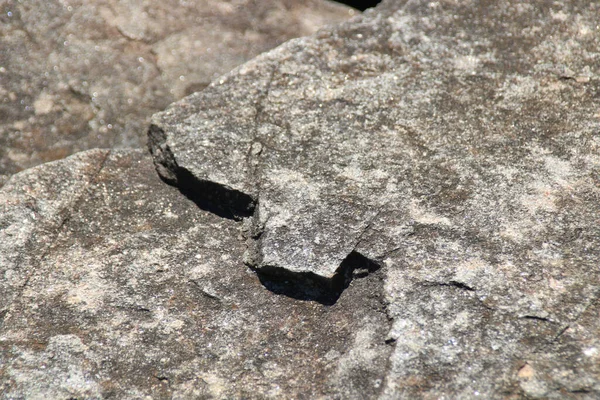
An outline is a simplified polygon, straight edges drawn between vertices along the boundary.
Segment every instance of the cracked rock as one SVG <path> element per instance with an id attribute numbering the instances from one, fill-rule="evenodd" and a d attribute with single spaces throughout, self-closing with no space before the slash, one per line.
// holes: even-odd
<path id="1" fill-rule="evenodd" d="M 354 253 L 382 267 L 393 326 L 387 341 L 396 345 L 381 394 L 384 398 L 421 397 L 502 398 L 508 396 L 595 398 L 600 395 L 596 324 L 588 317 L 595 312 L 600 292 L 600 135 L 600 32 L 597 28 L 598 3 L 592 1 L 520 2 L 435 2 L 390 0 L 354 19 L 306 38 L 296 39 L 258 57 L 153 117 L 149 143 L 158 171 L 165 181 L 193 192 L 198 204 L 222 216 L 243 220 L 248 249 L 244 260 L 260 274 L 333 282 L 345 258 Z"/>
<path id="2" fill-rule="evenodd" d="M 0 185 L 14 172 L 48 161 L 59 159 L 75 152 L 97 147 L 140 147 L 146 143 L 145 133 L 152 113 L 162 110 L 170 103 L 204 87 L 213 79 L 261 53 L 291 38 L 313 33 L 325 24 L 341 22 L 354 14 L 356 10 L 323 0 L 298 1 L 292 0 L 231 1 L 205 0 L 182 1 L 80 0 L 66 2 L 57 0 L 32 1 L 2 0 L 0 6 Z"/>

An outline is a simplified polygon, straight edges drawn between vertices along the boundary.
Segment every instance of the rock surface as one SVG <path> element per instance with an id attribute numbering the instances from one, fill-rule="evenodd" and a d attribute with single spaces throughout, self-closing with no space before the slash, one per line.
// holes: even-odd
<path id="1" fill-rule="evenodd" d="M 244 243 L 239 238 L 239 224 L 198 209 L 194 203 L 159 179 L 149 156 L 139 151 L 92 150 L 15 174 L 0 192 L 0 398 L 15 399 L 117 398 L 121 399 L 158 398 L 373 398 L 381 390 L 392 347 L 384 342 L 390 327 L 385 310 L 382 273 L 376 273 L 355 281 L 332 306 L 280 296 L 268 290 L 242 262 Z M 262 282 L 274 288 L 286 282 Z"/>
<path id="2" fill-rule="evenodd" d="M 388 1 L 352 21 L 291 42 L 256 59 L 155 116 L 149 135 L 155 163 L 140 150 L 93 150 L 17 173 L 0 190 L 0 397 L 7 398 L 417 398 L 551 398 L 595 399 L 600 396 L 600 203 L 600 31 L 597 25 L 598 5 L 591 1 L 506 1 L 460 2 Z"/>
<path id="3" fill-rule="evenodd" d="M 178 186 L 203 207 L 231 219 L 245 219 L 248 250 L 244 260 L 263 277 L 277 276 L 339 289 L 348 283 L 347 260 L 361 260 L 371 271 L 381 266 L 385 274 L 385 292 L 393 325 L 387 340 L 396 344 L 381 396 L 385 398 L 497 398 L 529 396 L 535 398 L 595 398 L 600 396 L 600 334 L 598 330 L 600 285 L 600 50 L 599 5 L 592 1 L 502 1 L 389 1 L 355 19 L 307 38 L 294 40 L 256 59 L 153 117 L 149 143 L 162 179 Z"/>
<path id="4" fill-rule="evenodd" d="M 77 151 L 98 147 L 144 146 L 150 116 L 181 97 L 204 87 L 214 78 L 229 71 L 249 59 L 291 38 L 312 33 L 325 24 L 340 22 L 350 17 L 355 11 L 344 6 L 322 0 L 299 1 L 293 0 L 238 0 L 226 2 L 214 0 L 120 1 L 113 0 L 33 1 L 1 0 L 0 8 L 0 187 L 10 174 L 43 162 L 62 158 Z"/>

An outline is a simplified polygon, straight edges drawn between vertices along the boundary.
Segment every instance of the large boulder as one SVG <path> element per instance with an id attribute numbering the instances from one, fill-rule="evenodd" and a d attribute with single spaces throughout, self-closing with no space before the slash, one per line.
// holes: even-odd
<path id="1" fill-rule="evenodd" d="M 353 9 L 324 0 L 263 0 L 259 1 L 239 0 L 227 2 L 217 0 L 167 1 L 147 0 L 143 1 L 89 0 L 62 1 L 56 0 L 32 1 L 2 0 L 0 8 L 0 187 L 12 173 L 41 163 L 62 158 L 77 151 L 98 147 L 145 146 L 147 125 L 152 114 L 163 109 L 170 103 L 207 85 L 211 80 L 259 54 L 291 38 L 313 33 L 325 24 L 341 22 L 355 13 Z"/>
<path id="2" fill-rule="evenodd" d="M 600 341 L 598 318 L 600 287 L 600 36 L 597 1 L 521 1 L 449 2 L 389 1 L 357 18 L 307 38 L 296 39 L 248 63 L 153 117 L 149 143 L 160 175 L 207 209 L 227 218 L 243 219 L 248 248 L 244 261 L 264 279 L 286 279 L 338 293 L 349 285 L 352 277 L 383 269 L 389 316 L 394 322 L 386 341 L 396 344 L 381 394 L 385 397 L 530 397 L 600 396 Z M 300 298 L 297 288 L 273 288 Z M 320 300 L 307 290 L 305 298 Z"/>
<path id="3" fill-rule="evenodd" d="M 154 162 L 140 150 L 93 150 L 17 173 L 0 190 L 0 392 L 4 398 L 524 398 L 596 398 L 600 397 L 600 117 L 598 111 L 600 42 L 595 1 L 453 1 L 449 2 L 389 1 L 346 23 L 288 43 L 248 63 L 154 117 L 149 136 Z"/>

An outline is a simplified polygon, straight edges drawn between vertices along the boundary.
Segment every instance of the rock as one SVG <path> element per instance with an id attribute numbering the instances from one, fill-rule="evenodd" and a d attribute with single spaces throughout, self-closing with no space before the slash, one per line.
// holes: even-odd
<path id="1" fill-rule="evenodd" d="M 242 262 L 244 243 L 239 237 L 240 224 L 201 210 L 191 201 L 157 177 L 151 158 L 139 150 L 92 150 L 13 175 L 0 192 L 0 389 L 3 398 L 227 398 L 373 398 L 381 389 L 392 347 L 384 342 L 390 327 L 385 310 L 382 274 L 378 271 L 353 283 L 332 306 L 300 300 L 270 292 Z M 276 292 L 286 281 L 262 281 Z"/>
<path id="2" fill-rule="evenodd" d="M 413 398 L 596 397 L 600 395 L 597 311 L 600 294 L 600 115 L 597 107 L 600 90 L 600 32 L 597 28 L 598 5 L 592 1 L 523 2 L 505 0 L 496 2 L 460 2 L 388 1 L 349 22 L 323 30 L 311 37 L 293 40 L 253 60 L 153 117 L 149 143 L 160 175 L 206 209 L 230 219 L 244 219 L 248 245 L 245 260 L 264 280 L 282 278 L 341 292 L 353 275 L 384 270 L 388 314 L 394 324 L 386 340 L 396 345 L 381 393 L 382 398 Z M 291 288 L 286 293 L 302 298 Z"/>
<path id="3" fill-rule="evenodd" d="M 77 151 L 98 147 L 139 147 L 146 144 L 146 133 L 150 116 L 185 95 L 204 87 L 213 79 L 260 53 L 294 37 L 313 33 L 325 24 L 341 22 L 353 15 L 354 10 L 325 0 L 247 1 L 225 2 L 214 0 L 176 1 L 149 1 L 81 0 L 66 2 L 57 0 L 26 2 L 7 0 L 0 3 L 0 90 L 0 186 L 15 172 L 44 162 L 62 158 Z"/>

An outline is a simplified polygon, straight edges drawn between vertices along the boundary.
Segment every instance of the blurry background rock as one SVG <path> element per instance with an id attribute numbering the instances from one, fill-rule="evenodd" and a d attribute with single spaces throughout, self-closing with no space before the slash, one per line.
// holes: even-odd
<path id="1" fill-rule="evenodd" d="M 221 1 L 212 0 L 122 1 L 110 0 L 36 1 L 0 0 L 0 187 L 14 172 L 48 161 L 62 158 L 77 151 L 98 147 L 137 147 L 145 144 L 149 116 L 175 100 L 203 88 L 213 79 L 258 54 L 294 37 L 311 34 L 326 24 L 340 22 L 359 12 L 346 6 L 324 0 L 265 0 L 257 1 L 243 0 Z"/>

